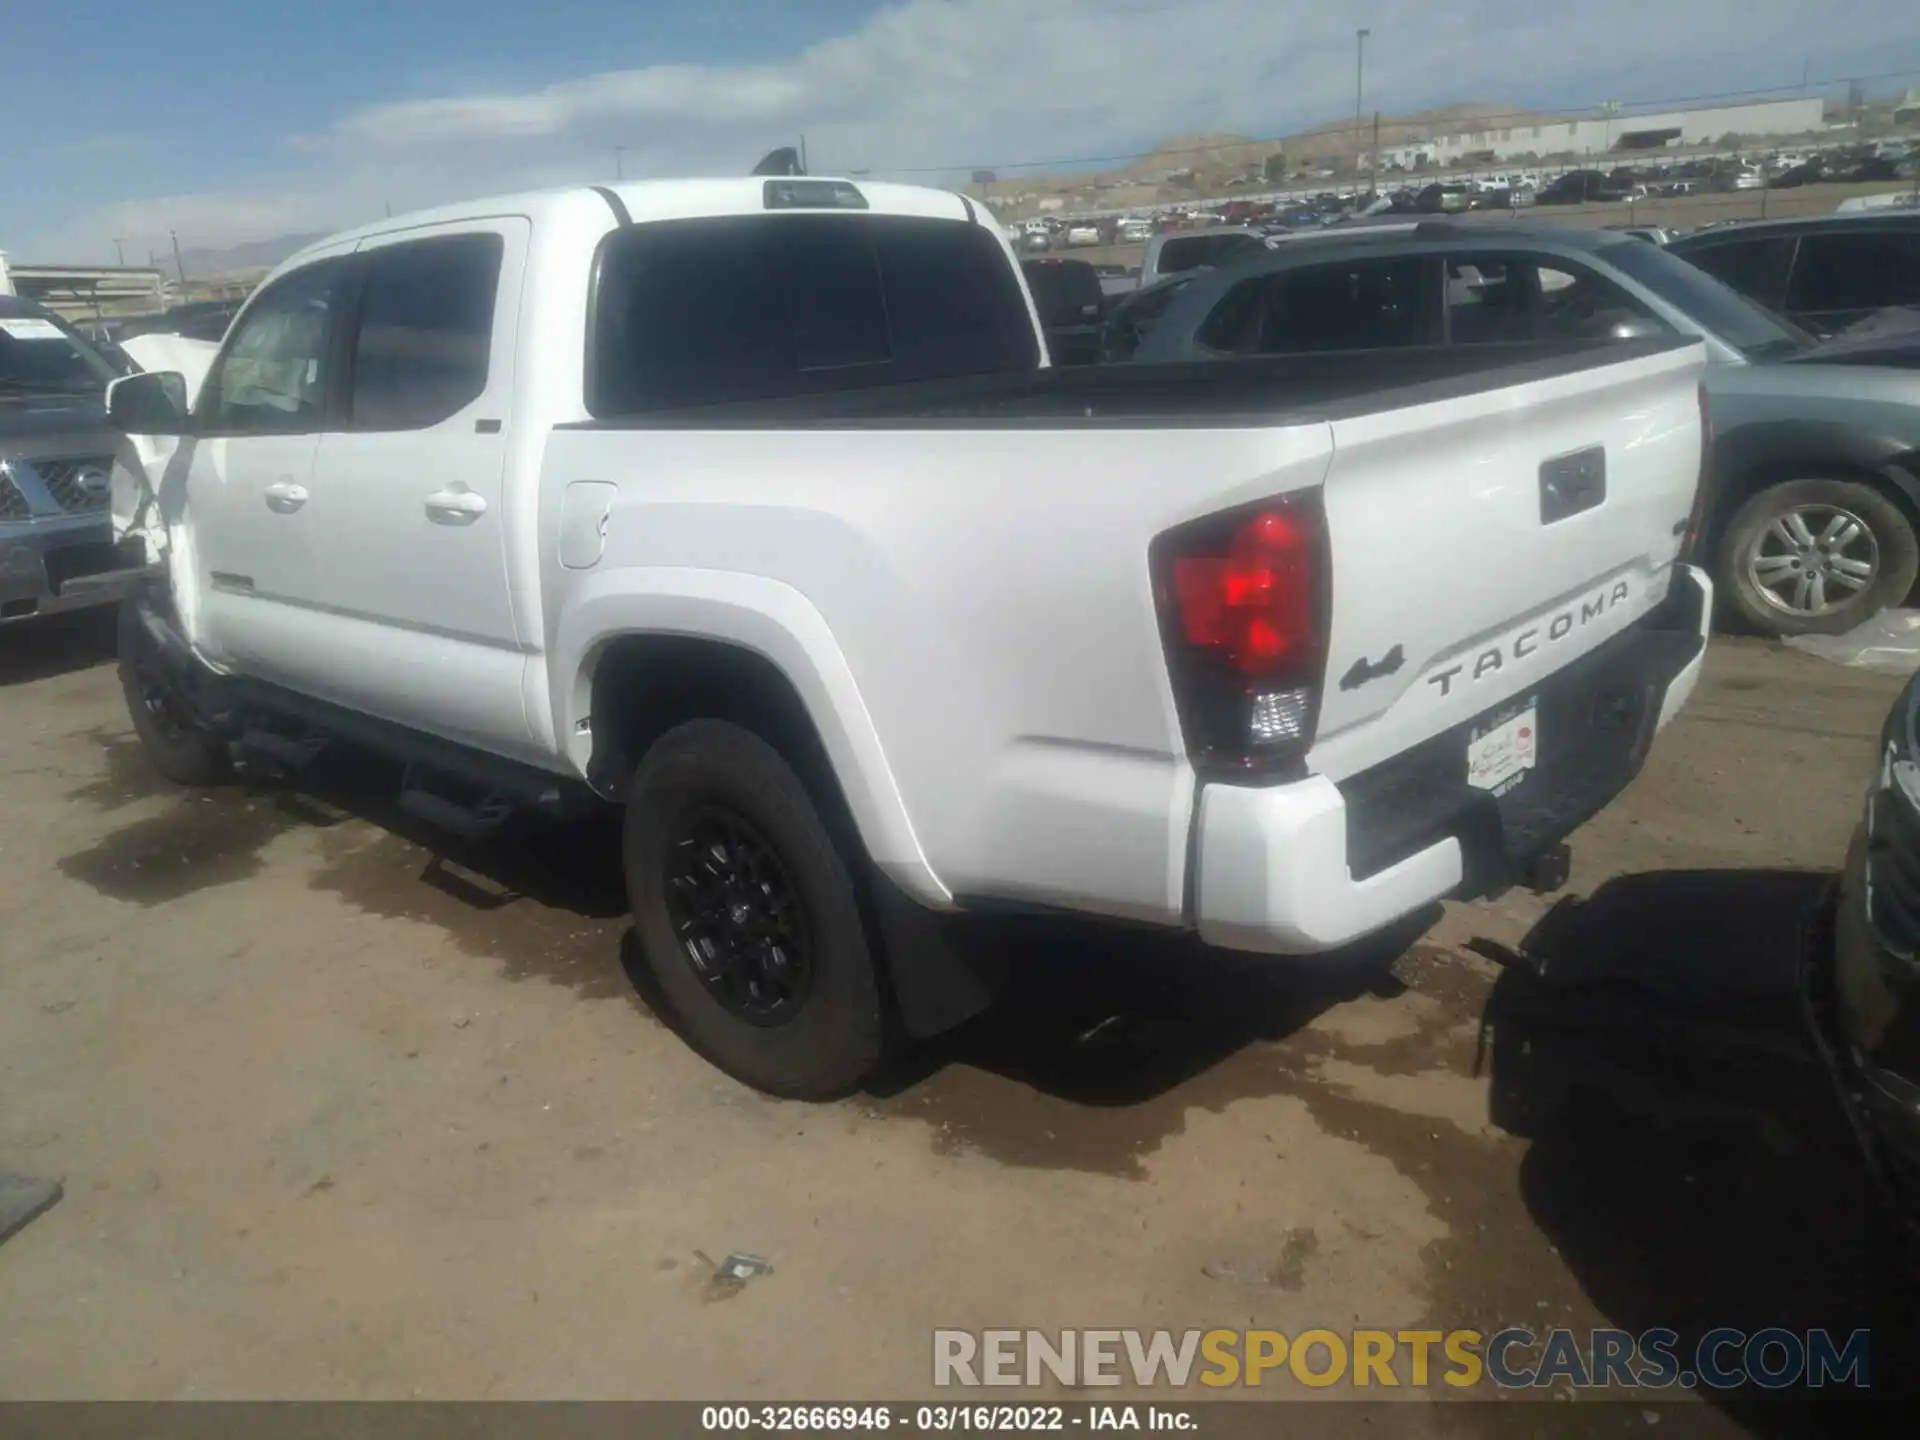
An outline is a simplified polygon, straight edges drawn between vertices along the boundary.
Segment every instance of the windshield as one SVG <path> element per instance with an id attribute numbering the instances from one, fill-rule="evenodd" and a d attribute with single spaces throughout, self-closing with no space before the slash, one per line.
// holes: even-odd
<path id="1" fill-rule="evenodd" d="M 1747 298 L 1700 269 L 1654 244 L 1637 239 L 1606 247 L 1602 253 L 1607 262 L 1686 314 L 1689 318 L 1750 359 L 1770 359 L 1796 353 L 1815 343 L 1810 335 Z"/>
<path id="2" fill-rule="evenodd" d="M 0 392 L 88 393 L 101 390 L 120 372 L 76 335 L 52 319 L 39 315 L 0 313 Z"/>

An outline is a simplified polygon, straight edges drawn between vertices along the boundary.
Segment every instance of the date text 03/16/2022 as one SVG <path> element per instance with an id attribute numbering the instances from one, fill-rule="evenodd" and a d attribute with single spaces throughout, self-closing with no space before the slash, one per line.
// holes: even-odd
<path id="1" fill-rule="evenodd" d="M 1052 1405 L 932 1404 L 910 1405 L 714 1405 L 701 1409 L 701 1430 L 713 1432 L 761 1432 L 783 1434 L 798 1432 L 850 1433 L 900 1431 L 904 1433 L 1006 1433 L 1126 1430 L 1177 1433 L 1198 1430 L 1198 1421 L 1190 1409 L 1165 1405 L 1124 1403 L 1108 1405 Z"/>

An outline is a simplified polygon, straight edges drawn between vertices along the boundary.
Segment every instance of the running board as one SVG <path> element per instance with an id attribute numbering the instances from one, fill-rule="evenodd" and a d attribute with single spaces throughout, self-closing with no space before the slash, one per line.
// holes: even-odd
<path id="1" fill-rule="evenodd" d="M 409 765 L 404 775 L 398 803 L 402 811 L 463 839 L 482 840 L 497 832 L 518 808 L 511 799 L 496 790 L 488 792 L 473 803 L 456 800 L 430 789 L 424 782 L 427 773 L 421 767 Z"/>
<path id="2" fill-rule="evenodd" d="M 247 728 L 236 743 L 241 758 L 250 761 L 265 761 L 265 766 L 285 774 L 297 773 L 303 770 L 326 748 L 328 742 L 325 736 L 290 737 L 260 728 Z"/>

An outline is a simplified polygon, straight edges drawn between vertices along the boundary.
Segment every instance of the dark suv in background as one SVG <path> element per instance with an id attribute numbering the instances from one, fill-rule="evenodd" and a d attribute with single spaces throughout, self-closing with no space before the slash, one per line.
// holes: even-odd
<path id="1" fill-rule="evenodd" d="M 1738 223 L 1674 240 L 1669 249 L 1742 293 L 1820 336 L 1836 334 L 1888 307 L 1920 307 L 1920 210 L 1881 214 L 1853 214 Z"/>
<path id="2" fill-rule="evenodd" d="M 110 587 L 69 585 L 72 581 L 121 569 L 112 539 L 110 513 L 112 478 L 122 441 L 106 424 L 104 393 L 108 383 L 132 368 L 130 361 L 105 357 L 55 314 L 18 298 L 0 295 L 0 624 L 118 599 L 120 592 Z"/>

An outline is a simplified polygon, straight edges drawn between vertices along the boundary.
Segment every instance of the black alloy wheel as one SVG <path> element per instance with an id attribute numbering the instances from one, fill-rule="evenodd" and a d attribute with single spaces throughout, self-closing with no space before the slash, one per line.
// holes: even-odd
<path id="1" fill-rule="evenodd" d="M 664 856 L 663 892 L 673 928 L 692 968 L 724 1010 L 754 1025 L 784 1024 L 804 1002 L 813 977 L 812 945 L 805 911 L 792 879 L 772 844 L 748 820 L 727 808 L 712 804 L 689 810 L 679 822 Z"/>

